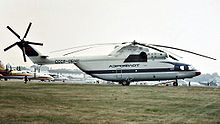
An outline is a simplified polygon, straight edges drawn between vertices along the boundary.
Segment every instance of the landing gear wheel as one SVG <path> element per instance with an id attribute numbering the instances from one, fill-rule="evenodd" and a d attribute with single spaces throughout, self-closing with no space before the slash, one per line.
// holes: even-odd
<path id="1" fill-rule="evenodd" d="M 173 85 L 174 86 L 178 86 L 178 82 L 174 82 Z"/>
<path id="2" fill-rule="evenodd" d="M 121 83 L 123 86 L 129 86 L 130 84 L 130 82 L 124 81 Z"/>

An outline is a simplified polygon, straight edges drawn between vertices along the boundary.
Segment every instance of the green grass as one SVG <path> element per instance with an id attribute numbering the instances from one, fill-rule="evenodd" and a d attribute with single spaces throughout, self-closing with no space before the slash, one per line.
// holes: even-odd
<path id="1" fill-rule="evenodd" d="M 216 87 L 168 87 L 146 86 L 133 86 L 107 85 L 82 84 L 66 83 L 46 83 L 30 82 L 26 85 L 22 82 L 16 82 L 10 81 L 6 82 L 2 81 L 0 84 L 0 123 L 69 123 L 136 123 L 220 123 L 220 88 Z"/>

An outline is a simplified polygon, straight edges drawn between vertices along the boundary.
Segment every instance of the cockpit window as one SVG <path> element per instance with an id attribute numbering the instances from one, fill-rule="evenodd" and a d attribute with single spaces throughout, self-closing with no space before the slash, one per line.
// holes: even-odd
<path id="1" fill-rule="evenodd" d="M 175 67 L 174 65 L 174 70 L 180 71 L 179 70 L 185 71 L 192 70 L 194 69 L 192 66 L 188 65 L 182 65 L 180 66 L 176 65 Z"/>
<path id="2" fill-rule="evenodd" d="M 141 52 L 141 53 L 137 55 L 133 54 L 134 55 L 129 55 L 125 60 L 124 62 L 147 62 L 147 56 L 145 52 Z"/>
<path id="3" fill-rule="evenodd" d="M 188 66 L 188 70 L 194 70 L 194 67 L 190 65 Z"/>
<path id="4" fill-rule="evenodd" d="M 184 66 L 184 70 L 189 70 L 189 66 Z"/>
<path id="5" fill-rule="evenodd" d="M 180 70 L 180 66 L 174 66 L 174 70 Z"/>

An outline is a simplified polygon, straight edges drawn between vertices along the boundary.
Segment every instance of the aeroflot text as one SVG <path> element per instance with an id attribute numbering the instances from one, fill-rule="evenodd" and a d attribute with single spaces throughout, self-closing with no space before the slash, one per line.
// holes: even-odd
<path id="1" fill-rule="evenodd" d="M 120 68 L 127 67 L 137 67 L 141 64 L 125 64 L 123 65 L 109 65 L 109 68 L 113 68 L 122 67 Z"/>

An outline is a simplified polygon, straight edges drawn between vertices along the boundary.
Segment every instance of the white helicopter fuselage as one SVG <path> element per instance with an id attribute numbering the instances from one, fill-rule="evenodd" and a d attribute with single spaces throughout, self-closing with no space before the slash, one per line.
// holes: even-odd
<path id="1" fill-rule="evenodd" d="M 112 57 L 103 57 L 99 59 L 96 58 L 95 60 L 91 58 L 92 59 L 85 58 L 84 60 L 82 59 L 78 62 L 74 64 L 86 73 L 95 77 L 110 81 L 121 81 L 125 80 L 134 81 L 143 81 L 160 80 L 181 79 L 187 78 L 191 78 L 199 74 L 197 70 L 193 69 L 190 65 L 176 62 L 173 62 L 165 60 L 161 61 L 162 60 L 150 60 L 147 62 L 139 62 L 123 63 L 124 59 L 122 58 L 120 59 Z"/>

